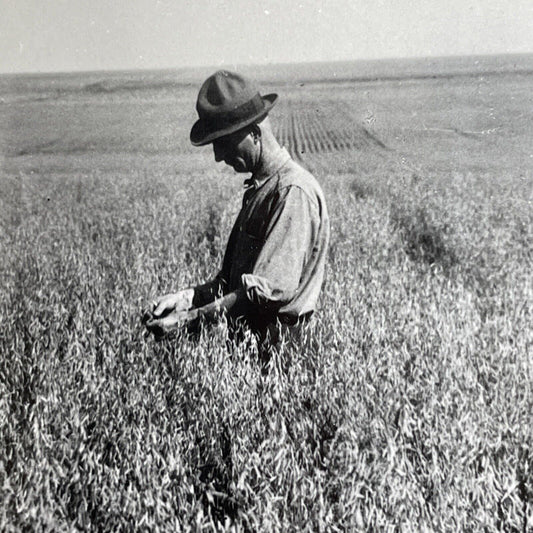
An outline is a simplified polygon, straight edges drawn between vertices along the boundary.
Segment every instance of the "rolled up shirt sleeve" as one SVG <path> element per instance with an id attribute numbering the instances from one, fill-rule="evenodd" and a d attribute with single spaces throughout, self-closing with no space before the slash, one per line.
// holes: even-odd
<path id="1" fill-rule="evenodd" d="M 263 245 L 251 273 L 243 274 L 241 280 L 248 299 L 254 304 L 262 308 L 274 311 L 286 304 L 293 298 L 298 288 L 304 267 L 313 249 L 314 236 L 319 223 L 318 205 L 298 186 L 289 186 L 280 191 L 280 199 L 273 211 L 268 224 Z"/>

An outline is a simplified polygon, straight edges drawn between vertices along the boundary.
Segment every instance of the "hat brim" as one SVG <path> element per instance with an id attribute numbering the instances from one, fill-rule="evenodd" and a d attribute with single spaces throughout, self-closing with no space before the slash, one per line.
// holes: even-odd
<path id="1" fill-rule="evenodd" d="M 225 128 L 216 131 L 208 130 L 207 125 L 202 119 L 199 119 L 193 126 L 190 133 L 190 140 L 193 146 L 201 146 L 206 145 L 221 137 L 231 134 L 255 122 L 259 119 L 265 117 L 274 106 L 278 99 L 278 95 L 273 93 L 262 96 L 263 101 L 265 105 L 264 109 L 258 113 L 234 124 Z"/>

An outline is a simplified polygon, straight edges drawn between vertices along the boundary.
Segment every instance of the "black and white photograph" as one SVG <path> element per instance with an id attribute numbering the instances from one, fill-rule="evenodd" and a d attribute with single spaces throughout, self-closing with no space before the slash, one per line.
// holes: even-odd
<path id="1" fill-rule="evenodd" d="M 6 0 L 0 19 L 0 532 L 533 532 L 533 2 L 526 0 L 132 0 Z"/>

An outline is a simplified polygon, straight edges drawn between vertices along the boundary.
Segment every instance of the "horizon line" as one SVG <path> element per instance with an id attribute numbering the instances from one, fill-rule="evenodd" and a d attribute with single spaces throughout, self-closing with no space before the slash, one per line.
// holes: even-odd
<path id="1" fill-rule="evenodd" d="M 374 62 L 397 60 L 399 61 L 410 60 L 426 60 L 431 59 L 435 60 L 460 57 L 469 58 L 482 58 L 504 56 L 533 56 L 533 51 L 531 52 L 511 52 L 489 53 L 461 54 L 431 55 L 395 56 L 387 56 L 376 58 L 352 58 L 324 60 L 284 61 L 257 63 L 233 63 L 236 67 L 253 68 L 270 67 L 296 65 L 329 64 L 341 63 Z M 44 75 L 79 74 L 89 74 L 131 72 L 177 71 L 184 70 L 216 69 L 217 70 L 225 67 L 222 65 L 204 64 L 206 65 L 186 65 L 171 67 L 142 67 L 126 68 L 92 69 L 56 70 L 16 71 L 4 72 L 0 71 L 0 76 L 21 76 Z"/>

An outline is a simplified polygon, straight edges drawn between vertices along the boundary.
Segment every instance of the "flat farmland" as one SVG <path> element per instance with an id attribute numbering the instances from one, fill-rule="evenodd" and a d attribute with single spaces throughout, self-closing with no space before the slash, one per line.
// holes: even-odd
<path id="1" fill-rule="evenodd" d="M 193 148 L 188 140 L 198 88 L 211 69 L 0 76 L 0 530 L 193 531 L 527 531 L 533 528 L 532 360 L 533 322 L 533 158 L 532 55 L 256 67 L 241 70 L 259 81 L 264 93 L 277 92 L 281 97 L 271 116 L 279 141 L 322 183 L 330 211 L 332 238 L 320 307 L 299 352 L 288 348 L 264 376 L 249 345 L 227 352 L 225 322 L 203 330 L 198 340 L 179 335 L 161 343 L 143 335 L 140 310 L 157 295 L 195 284 L 216 274 L 233 221 L 241 204 L 243 177 L 215 162 L 210 147 Z"/>

